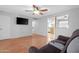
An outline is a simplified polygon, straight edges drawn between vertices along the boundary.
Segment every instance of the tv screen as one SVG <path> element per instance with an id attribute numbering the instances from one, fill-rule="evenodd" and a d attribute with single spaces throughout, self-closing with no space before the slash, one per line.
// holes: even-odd
<path id="1" fill-rule="evenodd" d="M 17 21 L 17 24 L 24 25 L 28 25 L 28 19 L 19 17 L 15 18 L 17 19 L 16 23 Z"/>

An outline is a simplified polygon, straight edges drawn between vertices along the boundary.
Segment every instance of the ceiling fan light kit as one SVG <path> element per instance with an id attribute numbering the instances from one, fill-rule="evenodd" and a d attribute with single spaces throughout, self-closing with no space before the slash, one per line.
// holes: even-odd
<path id="1" fill-rule="evenodd" d="M 33 14 L 38 15 L 40 14 L 40 11 L 36 10 L 38 11 L 33 11 Z"/>
<path id="2" fill-rule="evenodd" d="M 32 9 L 30 10 L 26 10 L 24 11 L 34 13 L 31 15 L 42 15 L 49 10 L 45 8 L 42 8 L 36 5 L 32 5 Z"/>
<path id="3" fill-rule="evenodd" d="M 43 15 L 43 12 L 45 12 L 49 10 L 45 8 L 43 9 L 42 10 L 39 6 L 33 5 L 33 15 Z"/>

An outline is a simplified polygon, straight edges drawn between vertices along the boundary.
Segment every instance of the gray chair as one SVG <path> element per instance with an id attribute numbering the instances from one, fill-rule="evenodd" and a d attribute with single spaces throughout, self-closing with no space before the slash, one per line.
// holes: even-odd
<path id="1" fill-rule="evenodd" d="M 29 48 L 29 52 L 32 53 L 60 53 L 61 51 L 61 50 L 53 45 L 52 46 L 49 42 L 48 44 L 44 46 L 39 49 L 33 46 Z M 70 38 L 65 36 L 59 35 L 57 39 L 50 42 L 53 43 L 59 43 L 63 45 L 64 47 L 65 45 L 68 40 Z"/>
<path id="2" fill-rule="evenodd" d="M 64 48 L 61 52 L 62 53 L 67 52 L 67 49 L 72 40 L 73 40 L 77 37 L 79 37 L 79 29 L 78 29 L 73 32 L 71 37 L 70 38 L 67 42 Z"/>
<path id="3" fill-rule="evenodd" d="M 72 33 L 71 37 L 67 37 L 60 35 L 59 36 L 55 41 L 52 41 L 52 43 L 55 42 L 57 42 L 64 45 L 63 49 L 61 50 L 56 47 L 49 44 L 48 44 L 43 47 L 42 47 L 39 49 L 35 47 L 34 46 L 30 47 L 29 52 L 32 53 L 66 53 L 67 51 L 67 49 L 72 40 L 75 40 L 73 39 L 79 36 L 79 29 L 78 29 Z"/>

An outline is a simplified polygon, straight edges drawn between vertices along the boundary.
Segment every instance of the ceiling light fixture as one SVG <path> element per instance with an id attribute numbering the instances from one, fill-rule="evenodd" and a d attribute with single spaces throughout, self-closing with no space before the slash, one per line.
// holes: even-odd
<path id="1" fill-rule="evenodd" d="M 36 5 L 33 5 L 31 10 L 25 10 L 26 12 L 30 12 L 34 14 L 32 15 L 42 15 L 49 10 L 47 8 L 43 8 Z"/>
<path id="2" fill-rule="evenodd" d="M 43 12 L 48 11 L 48 9 L 41 9 L 39 6 L 33 5 L 33 14 L 36 15 L 43 15 Z"/>
<path id="3" fill-rule="evenodd" d="M 33 8 L 33 14 L 35 15 L 39 15 L 40 13 L 39 9 L 38 11 L 37 8 Z"/>

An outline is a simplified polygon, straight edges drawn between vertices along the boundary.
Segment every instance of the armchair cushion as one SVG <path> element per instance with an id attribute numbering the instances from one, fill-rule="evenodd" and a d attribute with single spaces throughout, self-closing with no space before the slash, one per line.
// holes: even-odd
<path id="1" fill-rule="evenodd" d="M 49 44 L 56 47 L 57 48 L 61 50 L 63 50 L 64 46 L 64 45 L 58 42 L 51 43 L 51 41 Z"/>

